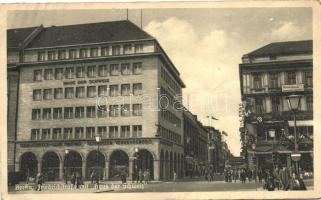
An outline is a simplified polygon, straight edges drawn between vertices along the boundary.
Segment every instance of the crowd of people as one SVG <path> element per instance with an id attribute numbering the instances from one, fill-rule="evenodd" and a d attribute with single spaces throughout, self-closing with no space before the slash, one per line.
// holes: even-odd
<path id="1" fill-rule="evenodd" d="M 263 183 L 263 188 L 268 191 L 281 190 L 306 190 L 306 187 L 303 181 L 302 174 L 299 175 L 292 170 L 284 166 L 281 170 L 278 166 L 274 170 L 266 169 L 258 169 L 260 170 L 252 169 L 239 168 L 235 169 L 224 169 L 224 178 L 225 182 L 235 182 L 238 180 L 244 183 L 253 181 Z"/>
<path id="2" fill-rule="evenodd" d="M 147 169 L 143 171 L 141 168 L 138 172 L 138 174 L 133 172 L 132 177 L 132 182 L 141 183 L 148 184 L 150 181 L 150 171 L 151 170 Z"/>

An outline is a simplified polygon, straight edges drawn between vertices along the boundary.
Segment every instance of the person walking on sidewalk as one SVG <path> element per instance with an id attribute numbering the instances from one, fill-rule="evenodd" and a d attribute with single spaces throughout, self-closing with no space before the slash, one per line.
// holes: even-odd
<path id="1" fill-rule="evenodd" d="M 37 186 L 36 191 L 41 191 L 41 187 L 43 183 L 43 176 L 41 172 L 38 172 L 37 177 L 37 181 L 36 179 Z"/>

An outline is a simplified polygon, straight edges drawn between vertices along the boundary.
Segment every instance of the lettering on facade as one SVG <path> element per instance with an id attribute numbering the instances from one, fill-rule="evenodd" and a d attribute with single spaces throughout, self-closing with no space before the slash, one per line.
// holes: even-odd
<path id="1" fill-rule="evenodd" d="M 108 83 L 109 81 L 109 79 L 92 79 L 94 80 L 90 80 L 86 81 L 88 80 L 71 81 L 65 81 L 64 80 L 63 85 L 74 85 L 87 84 L 87 83 L 91 84 L 104 83 Z"/>
<path id="2" fill-rule="evenodd" d="M 304 91 L 304 84 L 293 84 L 291 85 L 282 85 L 282 92 L 289 92 L 300 91 Z"/>

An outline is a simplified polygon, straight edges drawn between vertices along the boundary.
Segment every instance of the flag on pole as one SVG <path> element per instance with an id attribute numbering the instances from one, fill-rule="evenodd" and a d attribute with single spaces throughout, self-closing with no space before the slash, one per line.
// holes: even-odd
<path id="1" fill-rule="evenodd" d="M 210 117 L 214 120 L 218 120 L 218 119 L 212 116 Z"/>
<path id="2" fill-rule="evenodd" d="M 228 136 L 228 134 L 224 131 L 222 131 L 222 134 L 226 136 Z"/>

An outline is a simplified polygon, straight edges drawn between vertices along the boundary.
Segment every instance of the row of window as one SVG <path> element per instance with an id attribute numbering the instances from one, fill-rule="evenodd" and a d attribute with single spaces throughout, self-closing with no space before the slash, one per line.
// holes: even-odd
<path id="1" fill-rule="evenodd" d="M 84 87 L 86 86 L 72 87 L 60 88 L 34 89 L 33 92 L 33 100 L 36 101 L 42 100 L 61 99 L 66 98 L 64 99 L 81 98 L 89 98 L 100 97 L 106 97 L 108 96 L 113 97 L 121 95 L 122 96 L 128 96 L 132 94 L 135 95 L 142 95 L 142 83 L 135 83 L 133 84 L 110 85 L 109 84 L 109 88 L 107 85 L 94 86 L 90 86 Z"/>
<path id="2" fill-rule="evenodd" d="M 108 126 L 88 127 L 77 127 L 71 128 L 73 127 L 63 128 L 53 128 L 35 129 L 31 129 L 31 140 L 59 140 L 64 139 L 62 140 L 77 139 L 94 139 L 98 133 L 103 139 L 110 138 L 133 138 L 142 137 L 142 125 L 134 125 L 132 126 L 126 125 L 124 126 L 112 126 L 106 127 Z"/>
<path id="3" fill-rule="evenodd" d="M 167 82 L 172 89 L 178 94 L 180 94 L 180 87 L 178 85 L 163 67 L 161 67 L 161 78 L 164 78 L 162 79 L 166 81 L 164 82 Z"/>
<path id="4" fill-rule="evenodd" d="M 181 119 L 177 117 L 171 112 L 167 110 L 161 110 L 161 117 L 170 123 L 171 123 L 176 127 L 181 127 Z"/>
<path id="5" fill-rule="evenodd" d="M 129 75 L 134 74 L 132 75 L 137 75 L 142 74 L 142 62 L 134 62 L 136 63 L 109 64 L 111 65 L 104 64 L 96 66 L 96 65 L 85 66 L 69 67 L 63 68 L 59 68 L 51 69 L 53 68 L 43 69 L 38 69 L 34 70 L 34 81 L 51 80 L 57 80 L 79 78 L 88 78 L 103 77 L 110 76 Z"/>
<path id="6" fill-rule="evenodd" d="M 60 60 L 70 59 L 85 58 L 93 57 L 106 56 L 111 56 L 109 55 L 115 56 L 123 54 L 142 53 L 144 52 L 143 47 L 144 49 L 144 44 L 126 44 L 124 45 L 116 45 L 108 46 L 94 47 L 88 48 L 82 47 L 84 48 L 76 49 L 77 48 L 67 50 L 63 49 L 59 50 L 54 50 L 44 51 L 38 52 L 38 61 L 44 61 L 49 60 L 47 61 Z"/>
<path id="7" fill-rule="evenodd" d="M 67 107 L 61 108 L 63 107 L 51 108 L 45 108 L 39 109 L 41 108 L 32 109 L 32 120 L 43 120 L 60 119 L 87 118 L 103 118 L 108 116 L 111 117 L 115 117 L 122 116 L 126 117 L 133 116 L 142 116 L 142 104 L 132 104 L 132 106 L 129 104 L 125 104 L 121 105 L 110 105 L 109 108 L 105 105 L 96 106 L 76 107 Z"/>
<path id="8" fill-rule="evenodd" d="M 279 88 L 280 86 L 279 78 L 280 74 L 281 73 L 275 72 L 270 72 L 269 75 L 269 88 Z M 289 71 L 285 73 L 285 84 L 290 85 L 296 84 L 297 82 L 297 72 L 295 71 Z M 253 73 L 253 88 L 256 89 L 260 89 L 264 86 L 262 86 L 263 79 L 262 77 L 263 73 Z M 308 87 L 312 87 L 313 85 L 313 75 L 312 71 L 307 71 L 303 72 L 303 83 Z"/>
<path id="9" fill-rule="evenodd" d="M 161 126 L 159 126 L 158 133 L 161 137 L 165 138 L 179 144 L 181 143 L 181 136 L 178 134 L 168 129 Z"/>
<path id="10" fill-rule="evenodd" d="M 282 97 L 278 96 L 272 96 L 271 98 L 271 102 L 272 112 L 277 112 L 281 111 L 282 108 L 281 103 Z M 256 97 L 255 100 L 255 112 L 258 113 L 262 113 L 266 112 L 266 110 L 264 104 L 264 97 Z M 309 95 L 310 96 L 306 96 L 306 110 L 308 111 L 312 111 L 313 109 L 313 96 Z M 301 107 L 302 105 L 302 101 L 300 105 Z M 287 106 L 289 105 L 284 105 Z"/>
<path id="11" fill-rule="evenodd" d="M 282 137 L 284 133 L 282 129 L 280 128 L 275 128 L 275 126 L 272 130 L 274 131 L 275 135 L 270 135 L 269 132 L 270 130 L 265 131 L 258 131 L 258 139 L 261 140 L 270 141 L 274 140 L 278 140 Z M 297 129 L 297 133 L 300 139 L 301 136 L 313 136 L 313 126 L 298 126 Z M 294 127 L 289 127 L 289 134 L 292 135 L 294 134 Z"/>

